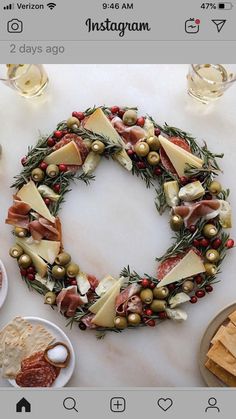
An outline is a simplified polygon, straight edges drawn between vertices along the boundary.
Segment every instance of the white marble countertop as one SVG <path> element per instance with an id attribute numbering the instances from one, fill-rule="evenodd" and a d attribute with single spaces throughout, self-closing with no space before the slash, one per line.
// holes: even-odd
<path id="1" fill-rule="evenodd" d="M 4 225 L 4 220 L 12 200 L 10 187 L 13 177 L 21 170 L 20 159 L 25 154 L 28 145 L 35 145 L 39 129 L 44 133 L 49 133 L 59 121 L 68 117 L 73 110 L 82 110 L 95 104 L 120 105 L 137 105 L 143 113 L 148 113 L 161 123 L 165 122 L 190 131 L 200 139 L 206 139 L 210 148 L 217 152 L 224 152 L 222 183 L 231 189 L 231 201 L 234 211 L 236 207 L 235 173 L 236 149 L 236 104 L 234 87 L 212 108 L 196 104 L 186 95 L 186 79 L 187 65 L 47 65 L 50 81 L 49 90 L 43 97 L 31 101 L 20 97 L 4 85 L 0 85 L 0 142 L 4 148 L 0 164 L 0 220 L 1 224 L 0 243 L 0 257 L 6 265 L 9 278 L 9 291 L 7 299 L 0 313 L 0 328 L 16 315 L 39 316 L 54 322 L 68 334 L 76 351 L 76 369 L 69 386 L 204 386 L 198 367 L 198 353 L 201 336 L 210 320 L 218 311 L 236 299 L 235 272 L 236 268 L 235 253 L 231 252 L 225 262 L 221 276 L 222 282 L 216 286 L 214 292 L 195 305 L 187 304 L 188 321 L 179 325 L 168 321 L 158 327 L 126 331 L 121 334 L 107 334 L 104 340 L 97 341 L 94 332 L 82 332 L 75 326 L 71 331 L 65 327 L 65 319 L 43 303 L 40 296 L 29 291 L 21 281 L 16 263 L 8 257 L 8 250 L 13 241 L 9 226 Z M 69 195 L 61 213 L 65 246 L 85 271 L 95 274 L 100 278 L 107 273 L 118 275 L 122 267 L 128 264 L 139 272 L 155 273 L 155 257 L 163 253 L 171 241 L 171 233 L 167 223 L 168 215 L 157 216 L 153 200 L 153 192 L 146 189 L 143 183 L 130 175 L 117 164 L 105 161 L 97 170 L 96 182 L 87 188 L 81 184 L 73 186 L 73 192 Z M 0 379 L 0 386 L 6 386 L 6 382 Z"/>

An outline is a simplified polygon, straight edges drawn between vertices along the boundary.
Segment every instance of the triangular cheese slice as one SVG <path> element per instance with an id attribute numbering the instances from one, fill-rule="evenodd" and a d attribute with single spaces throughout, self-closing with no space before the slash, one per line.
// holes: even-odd
<path id="1" fill-rule="evenodd" d="M 116 299 L 120 292 L 120 288 L 122 284 L 123 280 L 123 278 L 118 281 L 117 285 L 116 286 L 111 294 L 105 303 L 93 319 L 92 322 L 94 324 L 101 327 L 114 327 L 114 321 L 116 314 Z"/>
<path id="2" fill-rule="evenodd" d="M 187 167 L 186 165 L 188 164 L 196 168 L 201 168 L 203 165 L 203 161 L 197 157 L 171 142 L 162 136 L 161 135 L 157 138 L 159 138 L 161 145 L 165 151 L 176 171 L 179 177 L 184 176 L 186 176 L 185 171 Z"/>
<path id="3" fill-rule="evenodd" d="M 48 164 L 54 164 L 58 165 L 59 164 L 78 165 L 78 166 L 82 165 L 82 160 L 80 152 L 77 146 L 74 141 L 71 141 L 71 142 L 67 144 L 59 149 L 53 152 L 44 159 L 44 161 Z"/>
<path id="4" fill-rule="evenodd" d="M 36 270 L 41 277 L 43 278 L 46 276 L 47 272 L 47 263 L 40 257 L 35 253 L 27 246 L 24 243 L 20 242 L 17 238 L 16 243 L 21 246 L 27 255 L 31 257 L 33 264 L 34 265 Z"/>
<path id="5" fill-rule="evenodd" d="M 92 313 L 97 314 L 98 312 L 102 307 L 105 303 L 116 288 L 118 284 L 118 280 L 110 289 L 95 302 L 89 309 Z"/>
<path id="6" fill-rule="evenodd" d="M 21 200 L 29 205 L 32 209 L 52 223 L 55 223 L 55 217 L 52 216 L 44 201 L 37 188 L 35 184 L 31 179 L 27 184 L 26 184 L 18 191 L 17 195 Z"/>
<path id="7" fill-rule="evenodd" d="M 53 264 L 58 254 L 59 254 L 61 245 L 59 241 L 54 241 L 42 240 L 38 243 L 33 242 L 31 244 L 27 242 L 28 238 L 17 238 L 17 243 L 23 247 L 24 246 L 26 247 L 33 252 L 41 257 L 46 261 L 51 264 Z"/>
<path id="8" fill-rule="evenodd" d="M 167 285 L 198 274 L 204 272 L 205 272 L 205 267 L 203 263 L 201 258 L 192 250 L 190 250 L 171 271 L 161 280 L 157 286 L 159 288 Z"/>
<path id="9" fill-rule="evenodd" d="M 122 139 L 114 128 L 109 120 L 104 113 L 101 108 L 98 108 L 90 115 L 85 123 L 84 128 L 93 132 L 96 134 L 100 134 L 108 137 L 110 141 L 114 144 L 123 146 L 123 150 L 117 153 L 113 157 L 124 167 L 131 172 L 132 169 L 132 162 L 130 158 L 124 149 L 125 145 Z"/>

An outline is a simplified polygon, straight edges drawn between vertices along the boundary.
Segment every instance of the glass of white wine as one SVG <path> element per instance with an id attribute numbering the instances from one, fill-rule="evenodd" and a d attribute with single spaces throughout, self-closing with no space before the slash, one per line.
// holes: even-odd
<path id="1" fill-rule="evenodd" d="M 39 96 L 44 92 L 48 84 L 48 76 L 43 65 L 39 64 L 0 64 L 0 80 L 10 87 L 17 91 L 21 95 L 26 98 L 31 98 Z"/>
<path id="2" fill-rule="evenodd" d="M 207 104 L 220 98 L 229 87 L 233 85 L 236 80 L 236 64 L 229 65 L 225 64 L 190 64 L 189 71 L 187 76 L 188 86 L 188 94 L 192 97 L 196 99 L 205 104 Z"/>

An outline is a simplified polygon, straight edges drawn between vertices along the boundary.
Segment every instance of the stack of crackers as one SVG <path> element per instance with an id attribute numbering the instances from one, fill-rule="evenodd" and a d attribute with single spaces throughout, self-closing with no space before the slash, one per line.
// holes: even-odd
<path id="1" fill-rule="evenodd" d="M 228 324 L 221 326 L 212 340 L 210 349 L 207 354 L 208 358 L 205 365 L 208 370 L 210 371 L 225 384 L 230 387 L 236 387 L 236 311 L 229 315 L 229 320 Z"/>
<path id="2" fill-rule="evenodd" d="M 32 324 L 21 317 L 16 317 L 6 326 L 0 331 L 0 367 L 2 367 L 2 377 L 10 379 L 14 379 L 21 368 L 21 364 L 22 360 L 39 351 L 43 351 L 54 341 L 54 337 L 40 324 Z"/>

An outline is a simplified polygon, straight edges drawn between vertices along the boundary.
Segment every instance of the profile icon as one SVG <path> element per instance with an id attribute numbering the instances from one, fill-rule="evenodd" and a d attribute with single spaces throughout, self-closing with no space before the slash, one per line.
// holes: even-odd
<path id="1" fill-rule="evenodd" d="M 205 410 L 205 412 L 212 411 L 214 408 L 214 411 L 220 412 L 220 408 L 217 405 L 217 399 L 213 397 L 212 397 L 208 399 L 208 405 Z"/>

